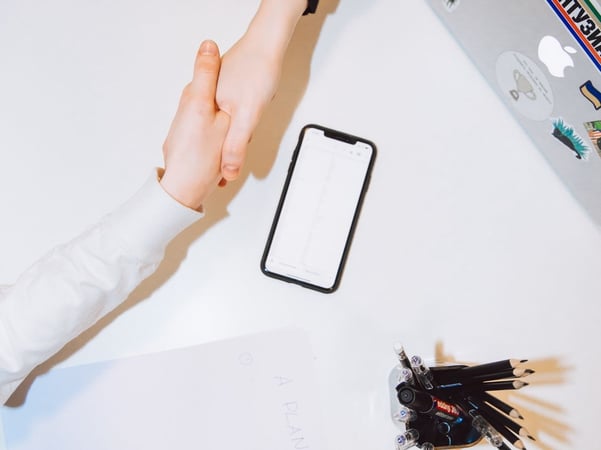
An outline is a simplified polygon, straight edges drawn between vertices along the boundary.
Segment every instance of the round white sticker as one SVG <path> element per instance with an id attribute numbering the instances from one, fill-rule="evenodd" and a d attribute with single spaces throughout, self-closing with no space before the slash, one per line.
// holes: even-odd
<path id="1" fill-rule="evenodd" d="M 534 120 L 545 120 L 552 114 L 554 101 L 550 84 L 543 72 L 529 57 L 517 52 L 509 51 L 500 55 L 496 63 L 497 81 L 504 94 L 512 105 L 523 115 Z"/>

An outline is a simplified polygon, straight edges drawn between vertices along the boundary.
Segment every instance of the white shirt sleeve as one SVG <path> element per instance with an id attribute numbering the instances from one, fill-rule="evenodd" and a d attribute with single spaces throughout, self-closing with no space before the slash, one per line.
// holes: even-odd
<path id="1" fill-rule="evenodd" d="M 55 248 L 20 276 L 14 285 L 0 289 L 0 405 L 4 403 L 30 371 L 58 351 L 67 343 L 121 303 L 140 282 L 154 272 L 163 257 L 166 246 L 176 235 L 201 217 L 202 213 L 190 209 L 178 203 L 161 188 L 156 171 L 132 198 L 85 233 L 68 243 Z"/>

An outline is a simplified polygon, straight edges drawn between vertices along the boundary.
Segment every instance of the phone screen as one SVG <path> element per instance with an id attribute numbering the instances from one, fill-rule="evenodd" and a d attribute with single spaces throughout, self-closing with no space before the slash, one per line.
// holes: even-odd
<path id="1" fill-rule="evenodd" d="M 286 182 L 263 257 L 262 266 L 264 273 L 326 292 L 331 292 L 337 287 L 348 249 L 375 155 L 375 147 L 371 142 L 340 132 L 309 124 L 303 130 L 293 157 Z"/>

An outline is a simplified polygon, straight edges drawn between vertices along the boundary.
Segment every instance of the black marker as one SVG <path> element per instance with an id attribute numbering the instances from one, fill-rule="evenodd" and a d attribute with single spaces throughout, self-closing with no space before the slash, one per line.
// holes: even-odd
<path id="1" fill-rule="evenodd" d="M 448 420 L 453 421 L 457 419 L 461 414 L 460 410 L 454 405 L 444 401 L 425 392 L 417 390 L 411 387 L 405 385 L 400 387 L 398 391 L 398 398 L 401 404 L 411 408 L 418 412 L 432 416 L 436 416 Z"/>

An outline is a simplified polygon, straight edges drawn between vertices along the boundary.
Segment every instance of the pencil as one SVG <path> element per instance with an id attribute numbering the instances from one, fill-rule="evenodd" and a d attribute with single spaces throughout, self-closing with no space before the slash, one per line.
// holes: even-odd
<path id="1" fill-rule="evenodd" d="M 480 413 L 496 428 L 497 428 L 496 424 L 507 428 L 520 437 L 526 437 L 534 441 L 535 439 L 526 428 L 516 422 L 487 404 L 480 401 L 472 396 L 468 396 L 468 401 L 477 408 Z"/>
<path id="2" fill-rule="evenodd" d="M 534 370 L 522 368 L 518 367 L 518 368 L 478 375 L 469 376 L 461 375 L 461 370 L 457 375 L 458 381 L 463 381 L 461 382 L 468 383 L 482 381 L 499 380 L 509 378 L 519 378 L 527 376 L 534 373 Z"/>
<path id="3" fill-rule="evenodd" d="M 498 361 L 471 366 L 458 367 L 456 366 L 448 370 L 444 370 L 434 373 L 434 379 L 439 384 L 450 384 L 465 378 L 512 370 L 522 363 L 527 362 L 527 360 L 507 359 L 506 360 Z"/>
<path id="4" fill-rule="evenodd" d="M 464 375 L 468 375 L 472 376 L 498 372 L 505 370 L 510 370 L 516 368 L 520 364 L 527 362 L 527 360 L 523 359 L 508 359 L 504 360 L 481 364 L 473 366 L 466 367 L 457 371 Z"/>
<path id="5" fill-rule="evenodd" d="M 517 409 L 489 393 L 485 391 L 473 393 L 473 397 L 474 397 L 493 406 L 499 410 L 503 412 L 509 416 L 514 418 L 523 419 L 523 417 Z"/>
<path id="6" fill-rule="evenodd" d="M 520 389 L 528 385 L 529 383 L 518 380 L 514 380 L 512 381 L 507 381 L 485 382 L 463 385 L 463 389 L 470 391 L 485 391 L 508 390 L 515 390 Z"/>

